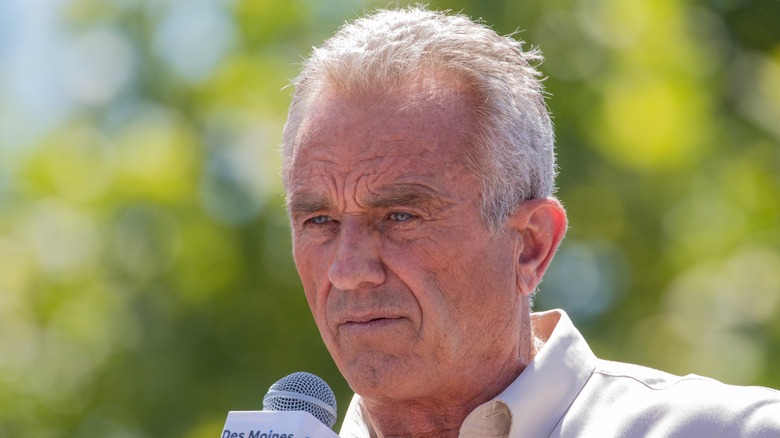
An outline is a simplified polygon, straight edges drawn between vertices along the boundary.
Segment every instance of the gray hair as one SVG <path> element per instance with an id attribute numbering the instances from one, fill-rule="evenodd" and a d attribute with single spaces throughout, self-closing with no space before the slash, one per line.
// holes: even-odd
<path id="1" fill-rule="evenodd" d="M 462 78 L 475 96 L 473 109 L 476 120 L 472 141 L 474 145 L 463 158 L 467 168 L 477 179 L 481 189 L 483 221 L 493 230 L 498 230 L 504 221 L 524 200 L 552 196 L 556 172 L 553 129 L 538 71 L 534 66 L 543 60 L 538 49 L 523 50 L 522 43 L 509 36 L 502 37 L 487 26 L 477 23 L 462 15 L 428 10 L 420 6 L 396 10 L 382 10 L 343 26 L 319 48 L 315 48 L 294 83 L 295 89 L 283 135 L 283 182 L 288 188 L 290 168 L 295 158 L 298 130 L 311 103 L 326 86 L 353 96 L 390 92 L 404 86 L 409 80 L 434 70 L 454 73 L 456 77 Z"/>

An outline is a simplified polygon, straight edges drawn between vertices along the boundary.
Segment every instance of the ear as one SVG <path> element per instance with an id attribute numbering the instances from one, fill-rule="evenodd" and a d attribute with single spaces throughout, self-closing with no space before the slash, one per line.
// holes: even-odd
<path id="1" fill-rule="evenodd" d="M 508 224 L 519 234 L 518 242 L 515 252 L 516 274 L 518 291 L 525 296 L 529 296 L 535 289 L 541 280 L 566 231 L 567 221 L 565 211 L 557 199 L 550 197 L 526 201 L 510 216 Z"/>

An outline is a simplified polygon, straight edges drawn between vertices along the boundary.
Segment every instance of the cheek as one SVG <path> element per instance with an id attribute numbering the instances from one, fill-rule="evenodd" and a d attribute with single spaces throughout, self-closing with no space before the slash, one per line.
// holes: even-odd
<path id="1" fill-rule="evenodd" d="M 316 319 L 319 319 L 319 314 L 323 306 L 321 296 L 322 282 L 327 280 L 327 266 L 322 262 L 323 258 L 309 248 L 307 248 L 294 240 L 293 245 L 293 257 L 304 291 L 306 299 L 310 308 Z"/>
<path id="2" fill-rule="evenodd" d="M 503 245 L 466 245 L 450 252 L 440 266 L 435 279 L 442 294 L 442 304 L 446 304 L 453 315 L 453 323 L 468 329 L 481 326 L 511 313 L 517 297 L 511 255 Z"/>
<path id="3" fill-rule="evenodd" d="M 430 240 L 423 238 L 418 240 L 388 247 L 384 254 L 387 269 L 395 273 L 415 301 L 421 315 L 423 332 L 437 336 L 439 342 L 446 342 L 458 320 L 460 308 L 464 305 L 462 301 L 466 294 L 463 289 L 468 286 L 464 283 L 463 264 L 457 260 L 463 257 L 455 250 L 447 245 L 438 245 Z"/>

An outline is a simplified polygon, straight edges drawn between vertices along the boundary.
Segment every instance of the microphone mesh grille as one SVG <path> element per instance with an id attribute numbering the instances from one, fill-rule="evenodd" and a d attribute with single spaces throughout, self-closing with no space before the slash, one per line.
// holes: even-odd
<path id="1" fill-rule="evenodd" d="M 299 394 L 317 399 L 331 407 L 335 413 L 337 407 L 335 395 L 327 383 L 317 376 L 306 372 L 297 372 L 284 377 L 269 388 L 269 393 L 263 398 L 263 411 L 303 411 L 311 414 L 330 428 L 336 423 L 336 417 L 331 412 L 313 402 L 296 398 L 294 394 L 282 395 L 272 395 L 271 391 L 278 391 Z"/>

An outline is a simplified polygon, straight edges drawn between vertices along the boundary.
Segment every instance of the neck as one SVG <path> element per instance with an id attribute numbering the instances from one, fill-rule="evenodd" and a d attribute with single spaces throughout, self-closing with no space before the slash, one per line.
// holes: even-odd
<path id="1" fill-rule="evenodd" d="M 374 430 L 379 438 L 394 437 L 458 437 L 461 423 L 470 410 L 465 406 L 459 407 L 455 406 L 445 407 L 442 411 L 439 404 L 428 404 L 423 401 L 386 403 L 378 405 L 364 399 L 366 409 L 369 413 L 369 419 Z"/>
<path id="2" fill-rule="evenodd" d="M 464 420 L 476 407 L 493 399 L 512 383 L 532 360 L 536 353 L 537 344 L 530 330 L 526 330 L 527 335 L 521 340 L 519 353 L 503 365 L 495 368 L 496 372 L 488 373 L 483 369 L 464 373 L 462 384 L 457 392 L 443 391 L 439 394 L 432 394 L 427 397 L 410 400 L 363 398 L 364 413 L 379 438 L 392 437 L 458 437 L 460 428 Z M 530 318 L 525 322 L 530 327 Z"/>

